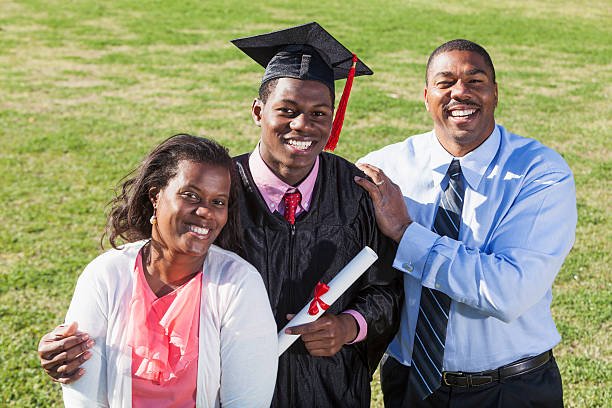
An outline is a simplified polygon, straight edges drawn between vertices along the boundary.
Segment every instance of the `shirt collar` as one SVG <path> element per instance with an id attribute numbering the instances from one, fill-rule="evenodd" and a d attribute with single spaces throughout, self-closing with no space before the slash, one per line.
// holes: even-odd
<path id="1" fill-rule="evenodd" d="M 498 151 L 501 140 L 501 134 L 497 124 L 490 136 L 479 146 L 474 150 L 459 159 L 463 175 L 470 187 L 475 190 L 478 186 L 490 164 Z M 444 149 L 435 135 L 435 131 L 432 131 L 432 142 L 431 163 L 432 176 L 434 183 L 441 185 L 450 163 L 454 157 Z"/>
<path id="2" fill-rule="evenodd" d="M 301 194 L 301 202 L 298 209 L 308 211 L 310 207 L 313 192 L 318 173 L 319 165 L 319 156 L 317 156 L 313 167 L 307 177 L 297 186 L 292 186 L 279 179 L 265 163 L 260 154 L 259 143 L 249 157 L 249 167 L 254 181 L 258 189 L 271 212 L 279 209 L 279 205 L 281 205 L 284 194 L 289 191 L 299 190 Z"/>

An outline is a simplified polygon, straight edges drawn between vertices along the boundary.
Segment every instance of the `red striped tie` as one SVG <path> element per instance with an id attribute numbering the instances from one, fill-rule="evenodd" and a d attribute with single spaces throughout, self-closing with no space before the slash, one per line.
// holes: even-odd
<path id="1" fill-rule="evenodd" d="M 285 205 L 284 217 L 292 226 L 295 222 L 295 215 L 297 207 L 300 203 L 301 199 L 301 195 L 299 191 L 295 190 L 297 191 L 291 193 L 287 193 L 283 196 L 283 200 Z"/>

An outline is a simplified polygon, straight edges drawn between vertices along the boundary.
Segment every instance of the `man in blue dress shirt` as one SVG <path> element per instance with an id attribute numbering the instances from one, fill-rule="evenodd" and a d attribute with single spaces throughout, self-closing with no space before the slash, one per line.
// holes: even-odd
<path id="1" fill-rule="evenodd" d="M 386 407 L 456 406 L 559 407 L 563 405 L 561 378 L 551 350 L 561 339 L 551 316 L 552 284 L 574 242 L 577 217 L 574 180 L 570 170 L 560 155 L 536 141 L 513 134 L 495 122 L 494 112 L 499 98 L 494 68 L 488 53 L 480 45 L 464 40 L 453 40 L 438 47 L 430 56 L 426 69 L 425 105 L 434 122 L 434 131 L 412 137 L 365 156 L 359 165 L 373 181 L 356 178 L 356 182 L 369 192 L 375 204 L 377 222 L 382 231 L 398 243 L 394 267 L 404 273 L 405 298 L 400 329 L 388 349 L 388 357 L 380 370 Z M 444 221 L 455 228 L 454 234 L 437 232 Z M 453 224 L 450 212 L 457 217 Z"/>

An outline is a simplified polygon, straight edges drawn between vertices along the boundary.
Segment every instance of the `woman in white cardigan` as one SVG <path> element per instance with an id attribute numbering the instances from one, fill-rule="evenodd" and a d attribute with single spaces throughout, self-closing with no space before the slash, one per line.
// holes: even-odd
<path id="1" fill-rule="evenodd" d="M 96 344 L 83 356 L 87 359 L 81 380 L 63 387 L 65 406 L 155 407 L 269 407 L 274 387 L 277 367 L 276 327 L 261 277 L 253 267 L 229 249 L 240 250 L 238 212 L 234 206 L 236 190 L 233 164 L 225 149 L 212 141 L 187 135 L 175 135 L 158 146 L 122 186 L 121 194 L 113 201 L 107 231 L 113 249 L 99 256 L 88 265 L 80 277 L 66 318 L 67 322 L 76 321 Z M 118 246 L 118 239 L 128 244 Z"/>

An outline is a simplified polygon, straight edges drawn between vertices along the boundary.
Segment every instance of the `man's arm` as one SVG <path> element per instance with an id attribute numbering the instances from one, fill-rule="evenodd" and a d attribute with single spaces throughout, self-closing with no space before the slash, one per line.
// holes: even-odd
<path id="1" fill-rule="evenodd" d="M 574 241 L 576 221 L 576 208 L 574 182 L 570 171 L 549 171 L 544 174 L 532 177 L 522 188 L 509 210 L 497 224 L 491 234 L 487 252 L 468 247 L 461 242 L 440 236 L 420 225 L 414 224 L 403 229 L 394 266 L 408 275 L 421 281 L 424 286 L 442 291 L 457 301 L 503 321 L 511 321 L 542 299 L 550 289 L 553 281 Z M 373 180 L 385 180 L 381 187 L 365 179 L 356 179 L 357 183 L 369 192 L 377 208 L 377 221 L 385 233 L 397 239 L 397 231 L 389 228 L 397 216 L 397 224 L 401 224 L 406 220 L 397 209 L 405 206 L 404 199 L 399 189 L 385 187 L 394 184 L 378 169 L 370 165 L 360 166 Z"/>

